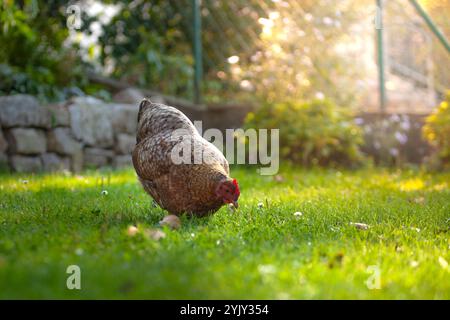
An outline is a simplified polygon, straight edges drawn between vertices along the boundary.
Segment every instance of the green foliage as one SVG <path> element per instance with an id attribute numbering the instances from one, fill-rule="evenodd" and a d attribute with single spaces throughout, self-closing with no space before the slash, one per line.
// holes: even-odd
<path id="1" fill-rule="evenodd" d="M 350 165 L 358 163 L 361 159 L 361 155 L 359 151 L 359 146 L 362 142 L 362 133 L 359 127 L 354 124 L 352 114 L 348 109 L 339 107 L 328 100 L 317 100 L 301 103 L 293 102 L 288 102 L 264 105 L 254 113 L 247 115 L 245 127 L 254 128 L 280 129 L 280 154 L 283 158 L 291 160 L 295 163 L 300 163 L 304 165 Z"/>
<path id="2" fill-rule="evenodd" d="M 450 167 L 450 91 L 448 91 L 445 100 L 434 110 L 432 114 L 427 117 L 425 126 L 423 128 L 423 135 L 425 139 L 430 142 L 433 146 L 437 148 L 436 159 L 439 163 L 445 167 Z"/>
<path id="3" fill-rule="evenodd" d="M 80 91 L 79 87 L 86 84 L 80 60 L 75 51 L 63 45 L 68 35 L 63 8 L 68 2 L 63 0 L 39 1 L 35 0 L 19 1 L 5 0 L 0 5 L 0 79 L 0 94 L 26 93 L 35 95 L 41 99 L 46 100 L 60 99 L 71 93 Z"/>
<path id="4" fill-rule="evenodd" d="M 193 62 L 190 43 L 183 32 L 184 27 L 182 23 L 183 17 L 179 12 L 175 12 L 172 4 L 165 0 L 159 0 L 150 2 L 123 1 L 118 13 L 109 23 L 103 25 L 103 34 L 99 37 L 100 55 L 100 60 L 103 66 L 110 63 L 113 67 L 112 76 L 138 86 L 150 88 L 160 91 L 166 94 L 177 96 L 190 95 L 192 91 Z M 91 23 L 96 22 L 97 18 L 93 17 L 86 23 L 85 30 L 89 30 Z"/>
<path id="5" fill-rule="evenodd" d="M 363 151 L 373 155 L 376 164 L 389 166 L 394 165 L 398 166 L 403 165 L 407 162 L 407 147 L 411 127 L 412 127 L 410 119 L 407 115 L 400 115 L 394 114 L 388 117 L 376 118 L 364 125 L 364 143 Z"/>

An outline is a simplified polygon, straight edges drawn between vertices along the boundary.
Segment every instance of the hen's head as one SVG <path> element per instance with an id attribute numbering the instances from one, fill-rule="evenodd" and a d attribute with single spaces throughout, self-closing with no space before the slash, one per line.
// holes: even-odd
<path id="1" fill-rule="evenodd" d="M 220 182 L 219 183 L 216 189 L 216 195 L 224 201 L 222 202 L 229 204 L 229 203 L 233 204 L 237 209 L 238 205 L 238 199 L 240 195 L 240 192 L 238 184 L 236 179 L 232 179 L 234 180 L 224 180 Z"/>

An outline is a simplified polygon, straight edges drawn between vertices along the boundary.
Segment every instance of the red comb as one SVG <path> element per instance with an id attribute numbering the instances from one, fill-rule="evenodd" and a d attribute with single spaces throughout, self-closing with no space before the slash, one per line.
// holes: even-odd
<path id="1" fill-rule="evenodd" d="M 236 188 L 235 194 L 238 196 L 240 195 L 240 192 L 238 184 L 236 179 L 233 179 L 233 184 Z"/>

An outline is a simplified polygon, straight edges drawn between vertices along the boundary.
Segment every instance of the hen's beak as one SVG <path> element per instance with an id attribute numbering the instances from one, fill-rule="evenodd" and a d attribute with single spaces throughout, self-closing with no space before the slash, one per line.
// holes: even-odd
<path id="1" fill-rule="evenodd" d="M 232 203 L 235 208 L 237 209 L 239 207 L 238 202 L 239 201 L 233 201 Z"/>

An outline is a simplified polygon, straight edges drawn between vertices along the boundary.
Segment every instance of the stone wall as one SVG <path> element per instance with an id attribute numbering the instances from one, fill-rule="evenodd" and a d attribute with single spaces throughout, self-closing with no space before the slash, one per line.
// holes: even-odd
<path id="1" fill-rule="evenodd" d="M 120 167 L 126 165 L 131 165 L 131 151 L 135 143 L 136 122 L 138 110 L 137 104 L 105 103 L 100 100 L 90 97 L 77 97 L 63 103 L 51 105 L 40 105 L 36 99 L 28 95 L 0 96 L 0 163 L 14 171 L 23 172 L 55 171 L 64 170 L 79 171 L 85 168 L 96 168 L 104 166 Z"/>
<path id="2" fill-rule="evenodd" d="M 27 95 L 17 95 L 0 97 L 0 169 L 8 169 L 19 172 L 31 172 L 68 170 L 77 172 L 87 168 L 96 168 L 110 166 L 114 168 L 131 165 L 131 153 L 135 144 L 137 124 L 138 106 L 144 95 L 138 90 L 130 88 L 117 93 L 114 97 L 114 103 L 107 103 L 92 97 L 76 97 L 61 103 L 50 105 L 41 105 L 34 97 Z M 203 121 L 203 129 L 214 128 L 222 129 L 239 127 L 252 107 L 224 106 L 212 106 L 208 109 L 196 108 L 189 106 L 176 106 L 193 121 L 198 120 Z M 162 97 L 153 96 L 149 98 L 155 102 L 165 103 Z"/>

